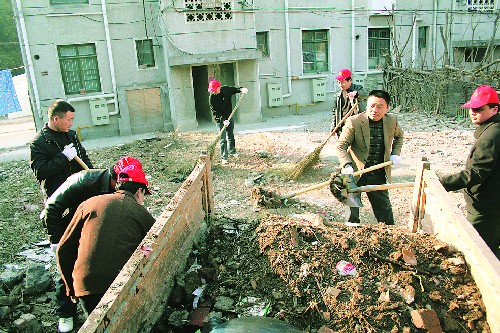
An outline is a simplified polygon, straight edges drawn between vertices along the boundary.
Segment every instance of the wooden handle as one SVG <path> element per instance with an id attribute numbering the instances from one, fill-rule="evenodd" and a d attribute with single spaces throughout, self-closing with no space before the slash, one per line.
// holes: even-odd
<path id="1" fill-rule="evenodd" d="M 74 160 L 75 160 L 79 163 L 77 164 L 80 164 L 84 170 L 89 170 L 89 167 L 82 161 L 80 157 L 76 156 L 75 155 Z"/>
<path id="2" fill-rule="evenodd" d="M 392 161 L 388 161 L 364 169 L 357 171 L 352 174 L 354 176 L 358 176 L 368 172 L 376 170 L 381 168 L 392 164 L 394 162 Z"/>
<path id="3" fill-rule="evenodd" d="M 414 186 L 414 182 L 407 182 L 403 183 L 384 184 L 378 185 L 369 185 L 352 188 L 347 190 L 350 193 L 369 192 L 381 190 L 392 189 L 397 188 L 412 187 Z"/>

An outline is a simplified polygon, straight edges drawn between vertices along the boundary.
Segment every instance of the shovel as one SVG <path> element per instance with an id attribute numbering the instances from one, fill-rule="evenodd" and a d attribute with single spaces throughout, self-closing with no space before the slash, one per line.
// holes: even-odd
<path id="1" fill-rule="evenodd" d="M 291 193 L 281 197 L 283 198 L 281 199 L 288 199 L 300 194 L 316 189 L 326 186 L 330 184 L 331 180 L 326 181 Z M 394 162 L 392 161 L 388 161 L 373 166 L 368 168 L 357 171 L 350 175 L 342 175 L 345 176 L 352 176 L 352 180 L 353 182 L 355 176 L 363 175 L 362 174 L 373 171 L 392 164 Z M 351 189 L 356 187 L 355 182 L 354 182 L 354 186 L 347 186 L 352 188 Z M 348 202 L 355 201 L 357 202 L 357 200 L 348 200 Z M 361 205 L 357 207 L 362 207 L 362 203 Z M 359 200 L 358 204 L 360 204 L 361 203 Z M 350 181 L 346 182 L 350 184 Z"/>

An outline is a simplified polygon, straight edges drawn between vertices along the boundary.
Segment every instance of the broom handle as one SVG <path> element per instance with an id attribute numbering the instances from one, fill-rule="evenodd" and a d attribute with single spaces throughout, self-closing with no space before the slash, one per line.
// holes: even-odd
<path id="1" fill-rule="evenodd" d="M 281 197 L 283 198 L 281 199 L 288 199 L 300 194 L 325 186 L 330 184 L 330 180 L 317 184 L 313 185 L 291 193 Z M 357 171 L 352 174 L 353 176 L 357 176 L 366 173 L 392 164 L 394 162 L 392 161 L 388 161 L 373 166 L 368 168 Z"/>
<path id="2" fill-rule="evenodd" d="M 356 102 L 353 106 L 348 112 L 340 121 L 331 132 L 330 136 L 327 138 L 323 144 L 323 145 L 334 135 L 336 131 L 345 121 L 353 112 L 359 104 L 357 100 Z"/>
<path id="3" fill-rule="evenodd" d="M 231 120 L 231 119 L 239 105 L 242 99 L 245 94 L 241 94 L 241 95 L 238 101 L 232 111 L 230 115 L 227 120 Z M 220 131 L 218 137 L 219 140 L 222 135 L 223 131 L 225 130 L 227 126 L 225 124 Z"/>
<path id="4" fill-rule="evenodd" d="M 347 190 L 349 193 L 368 192 L 390 189 L 399 188 L 410 187 L 414 186 L 414 182 L 406 182 L 404 183 L 383 184 L 379 185 L 369 185 L 352 188 Z"/>

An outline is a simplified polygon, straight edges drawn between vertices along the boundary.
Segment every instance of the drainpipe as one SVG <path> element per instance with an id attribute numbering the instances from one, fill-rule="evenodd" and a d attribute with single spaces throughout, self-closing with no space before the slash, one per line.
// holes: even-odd
<path id="1" fill-rule="evenodd" d="M 115 107 L 115 111 L 109 114 L 111 115 L 115 115 L 119 113 L 118 104 L 118 98 L 117 91 L 115 74 L 113 57 L 110 36 L 109 31 L 109 27 L 107 14 L 107 10 L 105 2 L 107 0 L 101 0 L 101 4 L 103 16 L 104 29 L 105 29 L 106 42 L 108 51 L 108 55 L 110 66 L 110 72 L 112 83 L 113 94 L 115 95 L 114 101 Z"/>
<path id="2" fill-rule="evenodd" d="M 417 51 L 418 45 L 418 35 L 417 16 L 416 18 L 417 14 L 415 11 L 413 22 L 414 20 L 412 30 L 413 30 L 412 43 L 413 44 L 412 51 L 412 68 L 415 68 L 416 64 Z"/>
<path id="3" fill-rule="evenodd" d="M 287 68 L 287 74 L 288 90 L 288 94 L 284 94 L 283 97 L 284 98 L 290 97 L 293 93 L 292 89 L 291 74 L 291 61 L 290 48 L 290 44 L 289 11 L 289 7 L 288 0 L 285 0 L 285 26 L 286 42 L 286 46 Z"/>
<path id="4" fill-rule="evenodd" d="M 433 3 L 433 11 L 434 15 L 433 22 L 433 59 L 434 63 L 436 61 L 436 57 L 437 37 L 437 15 L 438 3 L 437 5 L 438 0 L 434 0 Z"/>
<path id="5" fill-rule="evenodd" d="M 28 65 L 29 75 L 34 95 L 37 114 L 39 118 L 43 118 L 41 111 L 41 108 L 39 95 L 36 82 L 33 64 L 29 46 L 24 17 L 20 0 L 16 0 L 16 7 L 18 15 L 19 21 L 19 25 L 23 41 L 27 64 Z"/>
<path id="6" fill-rule="evenodd" d="M 355 65 L 356 61 L 355 60 L 356 54 L 355 49 L 356 51 L 355 38 L 356 34 L 355 27 L 355 0 L 351 0 L 351 29 L 352 33 L 351 40 L 351 53 L 352 51 L 351 60 L 351 69 L 354 73 L 355 69 Z"/>

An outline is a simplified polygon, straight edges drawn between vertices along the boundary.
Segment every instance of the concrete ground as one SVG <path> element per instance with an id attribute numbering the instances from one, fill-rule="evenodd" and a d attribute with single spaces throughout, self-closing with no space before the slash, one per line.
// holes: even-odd
<path id="1" fill-rule="evenodd" d="M 35 127 L 32 116 L 11 119 L 0 117 L 0 162 L 27 160 L 29 159 L 29 143 L 36 133 Z M 237 123 L 235 127 L 235 133 L 240 135 L 262 131 L 295 131 L 300 130 L 308 124 L 317 122 L 319 120 L 323 119 L 329 123 L 331 118 L 331 111 L 319 112 L 321 113 L 292 115 L 271 117 L 264 118 L 261 122 L 249 124 L 241 124 Z M 107 147 L 130 142 L 136 140 L 150 138 L 154 137 L 155 133 L 145 133 L 136 135 L 84 140 L 82 142 L 83 146 L 88 150 L 101 147 Z M 215 123 L 200 123 L 198 131 L 216 132 L 216 128 Z"/>

